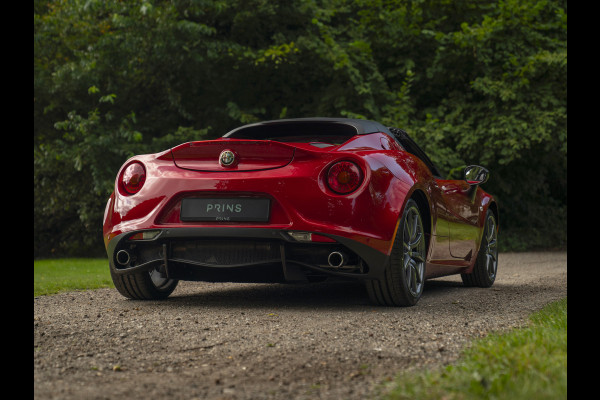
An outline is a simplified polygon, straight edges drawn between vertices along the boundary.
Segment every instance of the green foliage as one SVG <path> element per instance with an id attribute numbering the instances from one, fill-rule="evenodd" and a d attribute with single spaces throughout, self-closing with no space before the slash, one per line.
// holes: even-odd
<path id="1" fill-rule="evenodd" d="M 315 116 L 342 116 L 372 119 L 407 130 L 446 174 L 453 175 L 472 162 L 488 167 L 493 174 L 485 189 L 496 195 L 500 205 L 500 223 L 509 249 L 566 246 L 566 1 L 551 0 L 457 2 L 448 0 L 401 1 L 351 0 L 176 0 L 171 2 L 98 0 L 38 1 L 34 1 L 34 126 L 35 223 L 34 255 L 102 252 L 101 229 L 102 214 L 119 167 L 130 155 L 160 151 L 184 141 L 214 138 L 242 124 L 269 119 Z"/>

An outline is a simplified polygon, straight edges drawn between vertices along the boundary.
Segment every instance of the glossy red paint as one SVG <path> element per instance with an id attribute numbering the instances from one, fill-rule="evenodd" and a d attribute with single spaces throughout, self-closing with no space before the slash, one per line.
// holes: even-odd
<path id="1" fill-rule="evenodd" d="M 185 143 L 172 149 L 171 154 L 176 165 L 181 168 L 199 171 L 258 171 L 283 167 L 292 161 L 294 154 L 294 147 L 283 143 L 269 141 L 228 139 L 219 139 L 221 140 Z M 223 165 L 219 162 L 221 153 L 227 150 L 233 152 L 237 159 L 243 159 L 242 163 L 234 163 L 230 165 Z"/>
<path id="2" fill-rule="evenodd" d="M 361 146 L 360 151 L 340 151 L 296 146 L 294 160 L 281 167 L 249 171 L 244 170 L 203 172 L 180 168 L 164 154 L 136 156 L 127 163 L 135 160 L 143 163 L 147 172 L 146 183 L 135 196 L 123 196 L 117 192 L 112 210 L 104 224 L 104 236 L 135 230 L 168 227 L 172 228 L 193 226 L 202 227 L 213 226 L 271 228 L 318 232 L 339 235 L 359 241 L 385 253 L 389 250 L 391 237 L 401 209 L 407 185 L 397 179 L 370 156 L 380 150 Z M 267 197 L 272 199 L 271 220 L 267 223 L 243 223 L 215 222 L 193 223 L 179 221 L 178 212 L 182 197 L 213 197 L 217 195 L 229 197 Z M 347 195 L 337 194 L 326 185 L 326 174 L 330 166 L 341 160 L 351 160 L 365 171 L 364 180 L 357 190 Z M 231 147 L 231 140 L 223 140 L 222 148 Z M 380 134 L 375 134 L 374 143 L 380 143 Z"/>
<path id="3" fill-rule="evenodd" d="M 214 228 L 232 230 L 247 229 L 313 232 L 324 242 L 345 239 L 368 247 L 385 258 L 390 255 L 404 206 L 409 198 L 421 198 L 428 240 L 426 277 L 432 277 L 470 271 L 473 267 L 481 239 L 486 211 L 494 199 L 477 185 L 471 185 L 463 180 L 447 180 L 436 177 L 422 160 L 403 149 L 400 144 L 383 131 L 354 136 L 340 144 L 319 147 L 309 143 L 286 143 L 275 141 L 224 138 L 215 140 L 185 143 L 161 153 L 136 156 L 127 161 L 118 173 L 114 191 L 107 203 L 103 226 L 104 241 L 111 259 L 111 242 L 121 234 L 143 230 L 156 229 L 173 231 L 188 228 Z M 181 203 L 184 198 L 268 198 L 271 202 L 268 222 L 235 222 L 223 221 L 187 222 L 180 219 Z M 328 181 L 330 169 L 341 162 L 354 164 L 361 175 L 357 187 L 346 194 L 334 191 Z M 121 178 L 124 172 L 133 162 L 145 168 L 145 181 L 137 193 L 125 193 Z M 230 150 L 235 161 L 228 165 L 220 161 L 224 150 Z"/>

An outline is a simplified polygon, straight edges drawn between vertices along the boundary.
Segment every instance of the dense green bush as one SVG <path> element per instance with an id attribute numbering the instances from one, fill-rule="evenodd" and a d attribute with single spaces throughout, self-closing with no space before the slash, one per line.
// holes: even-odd
<path id="1" fill-rule="evenodd" d="M 244 123 L 285 117 L 342 116 L 372 119 L 407 130 L 448 176 L 457 176 L 465 165 L 477 162 L 493 171 L 486 189 L 498 197 L 504 250 L 566 246 L 566 169 L 567 165 L 566 60 L 566 1 L 521 0 L 461 2 L 449 0 L 402 1 L 296 0 L 187 0 L 161 1 L 65 0 L 34 2 L 34 256 L 102 254 L 101 224 L 104 208 L 119 167 L 131 155 L 159 151 L 185 141 L 216 137 Z"/>

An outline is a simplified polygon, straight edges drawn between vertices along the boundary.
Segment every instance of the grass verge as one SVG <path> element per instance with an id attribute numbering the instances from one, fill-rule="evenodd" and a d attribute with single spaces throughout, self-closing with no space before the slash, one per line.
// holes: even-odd
<path id="1" fill-rule="evenodd" d="M 70 258 L 66 259 L 54 259 L 34 260 L 34 297 L 42 295 L 53 294 L 66 291 L 94 289 L 106 287 L 114 287 L 110 275 L 108 263 L 107 259 L 103 258 Z"/>
<path id="2" fill-rule="evenodd" d="M 412 399 L 443 399 L 447 400 L 460 399 L 496 399 L 500 400 L 539 399 L 567 399 L 567 298 L 549 305 L 531 316 L 531 323 L 526 327 L 503 334 L 491 334 L 485 338 L 476 341 L 465 350 L 458 362 L 439 370 L 400 374 L 394 382 L 395 387 L 384 399 L 389 400 Z"/>

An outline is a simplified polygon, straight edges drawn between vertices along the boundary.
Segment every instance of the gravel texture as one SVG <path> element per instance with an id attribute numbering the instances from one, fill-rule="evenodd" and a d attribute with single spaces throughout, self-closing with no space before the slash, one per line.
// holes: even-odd
<path id="1" fill-rule="evenodd" d="M 34 301 L 34 399 L 49 399 L 357 399 L 374 398 L 386 391 L 386 385 L 398 371 L 439 366 L 454 362 L 468 341 L 494 331 L 502 331 L 527 324 L 528 316 L 550 302 L 567 296 L 567 252 L 543 252 L 539 253 L 501 253 L 499 259 L 498 277 L 493 287 L 488 289 L 463 287 L 459 275 L 427 281 L 423 296 L 417 306 L 406 308 L 377 307 L 370 304 L 363 284 L 351 281 L 296 285 L 182 282 L 167 301 L 135 301 L 124 298 L 114 288 L 36 297 Z"/>

